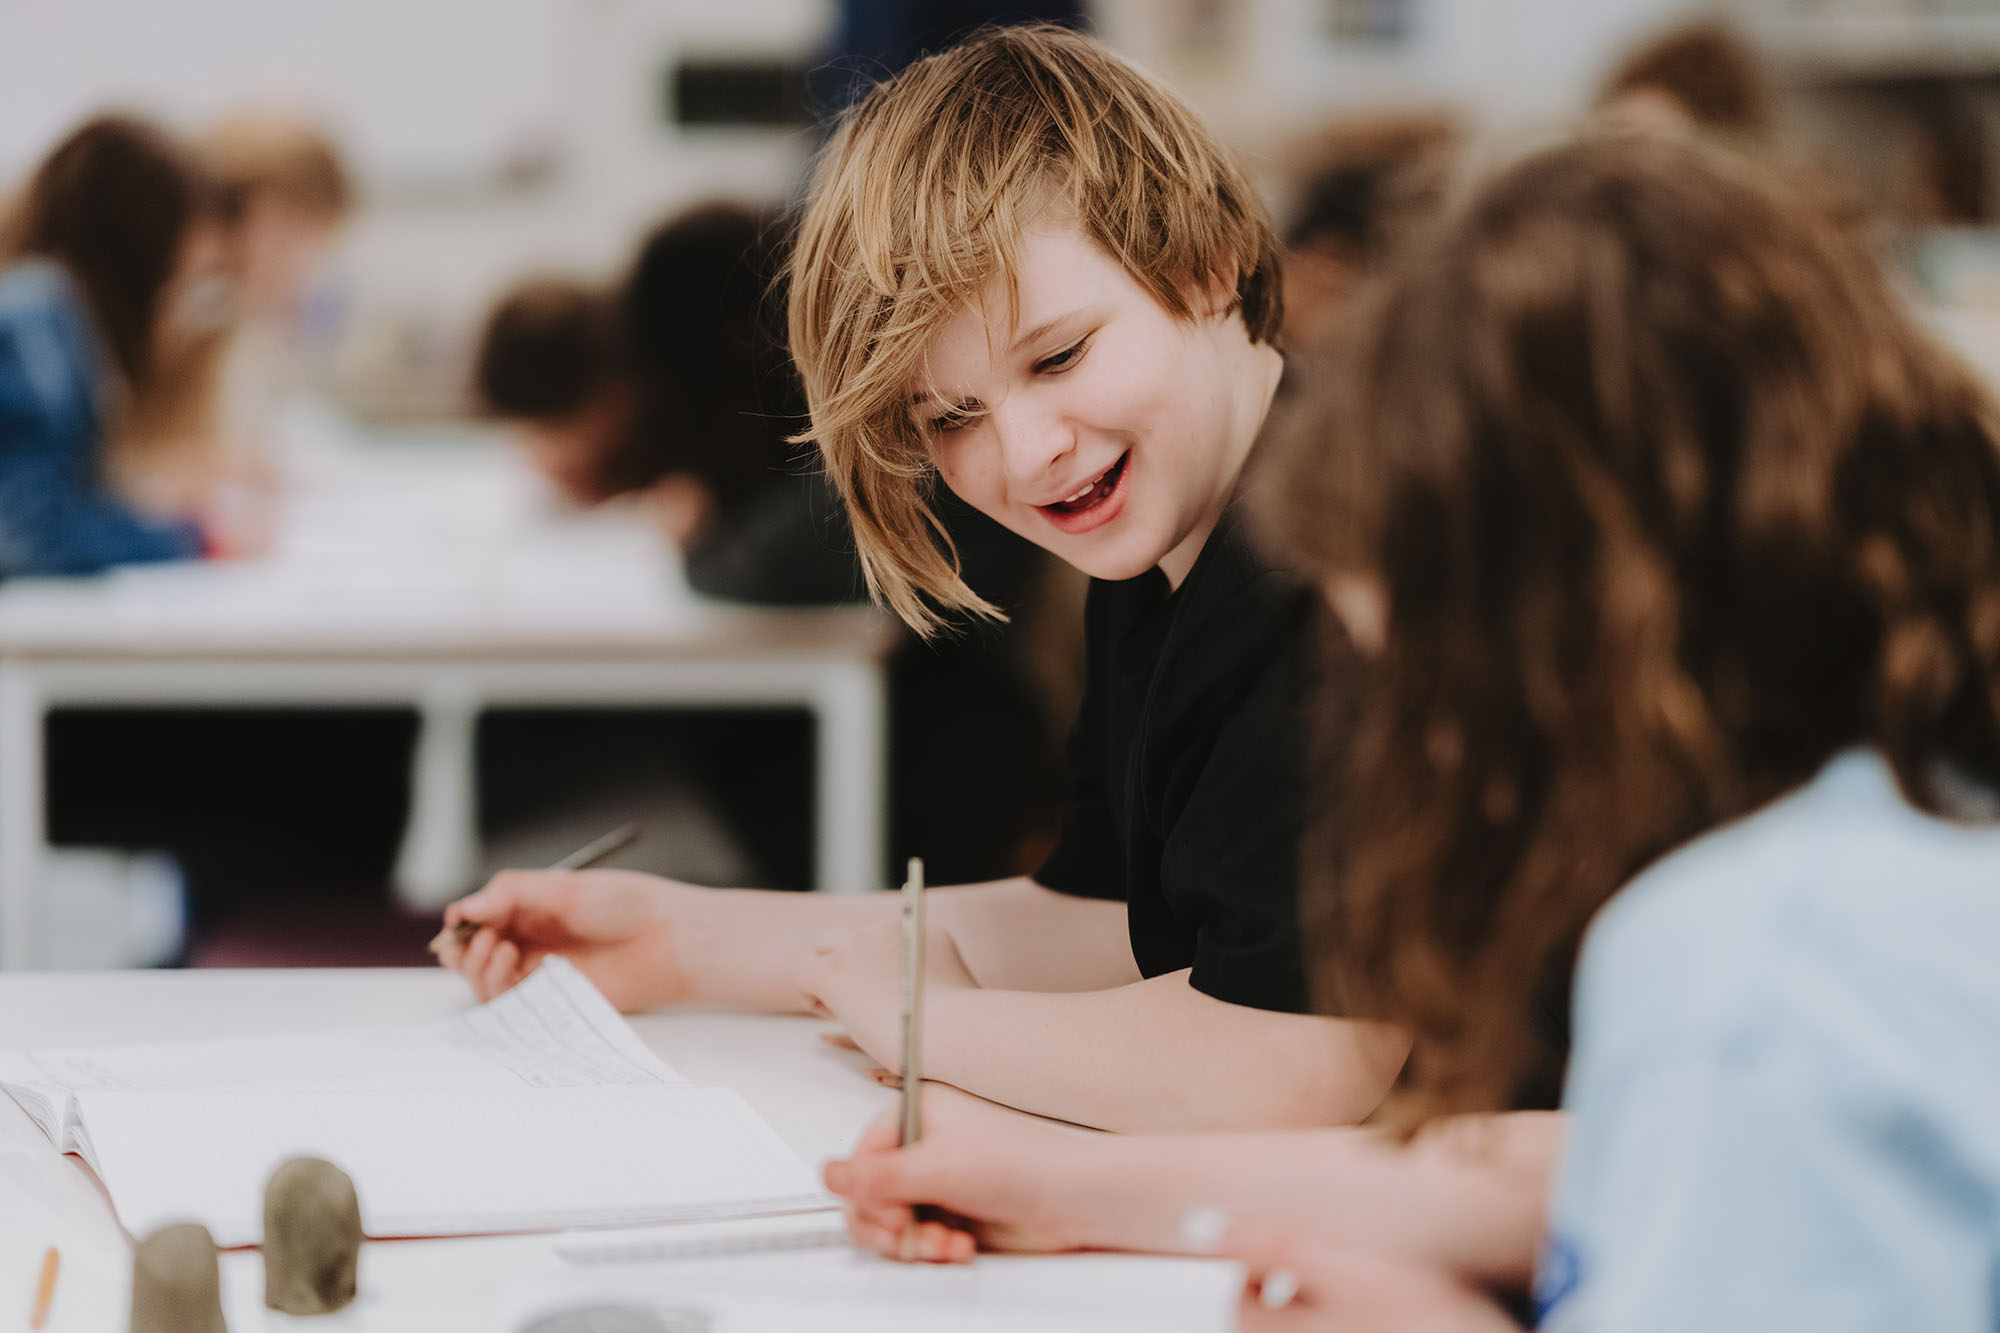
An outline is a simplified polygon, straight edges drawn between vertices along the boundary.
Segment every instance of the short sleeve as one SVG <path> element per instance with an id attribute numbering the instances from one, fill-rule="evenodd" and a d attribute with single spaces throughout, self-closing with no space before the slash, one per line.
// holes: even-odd
<path id="1" fill-rule="evenodd" d="M 1281 639 L 1286 645 L 1213 725 L 1213 745 L 1181 756 L 1173 785 L 1182 791 L 1160 867 L 1165 899 L 1195 930 L 1195 948 L 1190 984 L 1203 993 L 1231 1003 L 1284 1012 L 1306 1012 L 1308 1005 L 1298 898 L 1300 847 L 1304 824 L 1307 710 L 1310 693 L 1310 662 L 1303 632 Z"/>
<path id="2" fill-rule="evenodd" d="M 1103 610 L 1098 589 L 1093 584 L 1085 612 L 1087 650 L 1094 656 L 1086 664 L 1085 690 L 1066 747 L 1066 783 L 1056 845 L 1032 878 L 1043 887 L 1071 896 L 1123 901 L 1127 894 L 1126 866 L 1117 839 L 1109 774 L 1108 738 L 1100 678 Z"/>
<path id="3" fill-rule="evenodd" d="M 1634 1073 L 1572 1103 L 1577 1116 L 1559 1194 L 1556 1229 L 1542 1263 L 1537 1295 L 1548 1333 L 1617 1329 L 1624 1333 L 1750 1333 L 1782 1328 L 1840 1330 L 1992 1328 L 1996 1268 L 1990 1176 L 1961 1154 L 1945 1118 L 1926 1115 L 1917 1091 L 1940 1071 L 1905 1070 L 1888 1081 L 1837 1071 L 1830 1056 L 1790 1044 L 1749 1043 L 1634 1064 Z"/>

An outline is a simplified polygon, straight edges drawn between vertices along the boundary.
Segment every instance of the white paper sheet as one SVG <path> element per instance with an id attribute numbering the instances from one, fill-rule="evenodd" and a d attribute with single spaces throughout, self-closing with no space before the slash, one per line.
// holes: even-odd
<path id="1" fill-rule="evenodd" d="M 722 1090 L 697 1088 L 651 1053 L 588 981 L 561 959 L 550 959 L 528 980 L 496 1000 L 449 1019 L 409 1027 L 279 1038 L 43 1051 L 0 1059 L 0 1082 L 60 1147 L 81 1155 L 99 1174 L 125 1227 L 137 1235 L 168 1219 L 203 1220 L 224 1246 L 256 1243 L 261 1233 L 262 1184 L 280 1161 L 300 1153 L 327 1157 L 355 1177 L 366 1231 L 373 1236 L 442 1235 L 752 1214 L 827 1205 L 814 1174 L 739 1097 Z"/>

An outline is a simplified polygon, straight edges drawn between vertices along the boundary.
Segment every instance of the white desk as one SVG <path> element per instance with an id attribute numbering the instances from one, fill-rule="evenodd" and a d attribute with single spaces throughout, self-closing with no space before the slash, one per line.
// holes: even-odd
<path id="1" fill-rule="evenodd" d="M 440 971 L 383 969 L 272 972 L 236 971 L 0 975 L 0 1049 L 298 1032 L 417 1021 L 454 1012 L 471 1002 L 463 982 Z M 809 1020 L 681 1011 L 635 1019 L 633 1028 L 663 1059 L 697 1083 L 731 1087 L 743 1095 L 800 1154 L 814 1164 L 849 1150 L 865 1125 L 895 1097 L 866 1077 L 866 1058 L 834 1049 L 816 1038 L 831 1026 Z M 124 1330 L 129 1288 L 129 1246 L 108 1204 L 84 1167 L 59 1155 L 12 1101 L 0 1095 L 0 1328 L 25 1312 L 43 1247 L 55 1240 L 64 1253 L 50 1333 L 119 1333 Z M 263 1310 L 261 1258 L 253 1251 L 223 1256 L 226 1313 L 233 1332 L 310 1326 L 331 1333 L 442 1333 L 495 1328 L 501 1289 L 526 1270 L 556 1265 L 548 1235 L 370 1243 L 361 1258 L 362 1299 L 343 1314 L 302 1322 Z"/>
<path id="2" fill-rule="evenodd" d="M 815 887 L 846 892 L 881 887 L 885 821 L 883 662 L 896 637 L 888 620 L 867 607 L 780 611 L 705 603 L 688 592 L 666 547 L 639 514 L 556 515 L 520 464 L 492 438 L 462 432 L 441 442 L 368 446 L 308 421 L 303 463 L 275 555 L 255 562 L 137 567 L 86 580 L 16 580 L 0 586 L 0 967 L 32 964 L 35 886 L 45 841 L 43 718 L 53 705 L 415 707 L 420 719 L 409 822 L 395 870 L 399 895 L 408 906 L 434 909 L 466 889 L 477 864 L 473 736 L 479 710 L 498 705 L 802 707 L 816 716 Z"/>

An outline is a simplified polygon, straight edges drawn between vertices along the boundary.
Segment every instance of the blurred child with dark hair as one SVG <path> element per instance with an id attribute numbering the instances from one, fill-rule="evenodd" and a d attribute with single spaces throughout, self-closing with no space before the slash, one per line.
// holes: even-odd
<path id="1" fill-rule="evenodd" d="M 482 408 L 510 422 L 534 465 L 570 502 L 587 506 L 611 498 L 623 489 L 610 479 L 606 459 L 631 446 L 633 385 L 621 362 L 611 298 L 582 282 L 550 278 L 526 282 L 507 293 L 489 314 L 476 360 L 474 385 Z"/>
<path id="2" fill-rule="evenodd" d="M 226 317 L 220 197 L 212 182 L 179 144 L 140 120 L 108 115 L 89 121 L 66 137 L 34 172 L 0 232 L 0 510 L 0 575 L 89 573 L 117 564 L 190 557 L 239 549 L 245 539 L 226 508 L 197 498 L 189 516 L 168 520 L 143 514 L 113 494 L 105 479 L 106 441 L 128 403 L 158 390 L 163 370 Z"/>
<path id="3" fill-rule="evenodd" d="M 1299 192 L 1285 233 L 1284 336 L 1287 348 L 1304 350 L 1325 340 L 1356 287 L 1411 227 L 1440 206 L 1462 137 L 1457 121 L 1444 113 L 1410 113 L 1337 123 L 1320 135 L 1306 151 Z"/>
<path id="4" fill-rule="evenodd" d="M 782 269 L 789 238 L 780 218 L 761 210 L 720 201 L 675 214 L 646 237 L 621 281 L 609 292 L 568 279 L 533 279 L 501 298 L 488 320 L 474 368 L 477 396 L 489 411 L 514 424 L 533 463 L 569 501 L 587 507 L 621 496 L 641 496 L 680 551 L 688 583 L 707 596 L 765 605 L 823 605 L 858 601 L 866 596 L 842 506 L 811 453 L 791 442 L 805 426 L 804 396 L 786 349 Z M 989 629 L 956 642 L 906 645 L 892 657 L 892 839 L 900 848 L 921 828 L 934 872 L 974 878 L 1012 872 L 1052 817 L 1055 734 L 1013 635 Z M 749 719 L 729 718 L 729 744 L 698 745 L 707 782 L 772 882 L 796 881 L 806 869 L 801 826 L 769 792 L 773 772 L 806 765 L 773 764 L 772 752 L 796 750 L 801 733 L 752 733 Z M 1043 563 L 1035 549 L 961 503 L 947 499 L 939 506 L 975 585 L 996 601 L 1018 608 L 1034 600 Z M 963 773 L 957 788 L 934 781 L 945 770 Z"/>
<path id="5" fill-rule="evenodd" d="M 1691 127 L 1752 142 L 1769 138 L 1774 122 L 1774 97 L 1762 58 L 1732 26 L 1719 21 L 1700 21 L 1667 31 L 1630 53 L 1607 79 L 1597 95 L 1597 109 L 1609 122 L 1628 127 Z"/>
<path id="6" fill-rule="evenodd" d="M 488 320 L 476 364 L 477 391 L 487 409 L 516 423 L 533 462 L 570 501 L 587 506 L 621 495 L 643 494 L 682 553 L 691 585 L 714 596 L 774 604 L 814 604 L 855 599 L 862 591 L 833 497 L 789 438 L 803 426 L 803 400 L 785 354 L 781 318 L 783 237 L 775 217 L 743 206 L 717 202 L 676 215 L 648 236 L 616 289 L 607 293 L 573 280 L 543 279 L 523 284 L 501 300 Z"/>

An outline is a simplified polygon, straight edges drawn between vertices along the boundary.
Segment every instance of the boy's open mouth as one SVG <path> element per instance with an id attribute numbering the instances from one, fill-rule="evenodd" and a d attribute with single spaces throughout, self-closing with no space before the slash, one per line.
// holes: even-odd
<path id="1" fill-rule="evenodd" d="M 1095 480 L 1076 494 L 1061 501 L 1042 506 L 1043 510 L 1053 515 L 1071 516 L 1086 513 L 1104 502 L 1116 490 L 1130 456 L 1128 451 Z"/>

